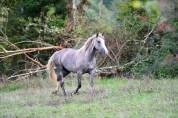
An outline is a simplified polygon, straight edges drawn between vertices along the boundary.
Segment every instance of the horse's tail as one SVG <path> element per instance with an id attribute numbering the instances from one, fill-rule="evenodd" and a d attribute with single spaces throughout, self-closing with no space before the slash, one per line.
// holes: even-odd
<path id="1" fill-rule="evenodd" d="M 57 80 L 57 76 L 56 76 L 54 68 L 53 55 L 52 55 L 48 61 L 47 68 L 49 76 L 49 79 L 56 80 Z"/>

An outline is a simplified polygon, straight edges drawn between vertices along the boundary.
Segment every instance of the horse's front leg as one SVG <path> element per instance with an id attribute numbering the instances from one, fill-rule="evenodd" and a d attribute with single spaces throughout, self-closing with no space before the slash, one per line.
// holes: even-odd
<path id="1" fill-rule="evenodd" d="M 89 73 L 89 78 L 90 90 L 91 95 L 93 95 L 94 89 L 93 91 L 94 81 L 93 83 L 95 71 L 93 70 L 92 69 Z"/>
<path id="2" fill-rule="evenodd" d="M 77 79 L 78 85 L 75 91 L 74 90 L 74 94 L 78 94 L 78 92 L 81 87 L 81 78 L 82 74 L 83 73 L 79 72 L 77 74 Z"/>

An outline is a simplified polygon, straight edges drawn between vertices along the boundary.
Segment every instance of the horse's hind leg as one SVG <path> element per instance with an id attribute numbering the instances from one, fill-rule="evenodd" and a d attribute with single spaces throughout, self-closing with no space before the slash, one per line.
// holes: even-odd
<path id="1" fill-rule="evenodd" d="M 56 69 L 57 79 L 57 85 L 56 90 L 52 93 L 57 93 L 59 90 L 59 86 L 61 86 L 62 90 L 64 95 L 66 95 L 66 94 L 64 86 L 64 81 L 62 69 L 59 65 Z"/>
<path id="2" fill-rule="evenodd" d="M 64 96 L 66 96 L 66 92 L 64 86 L 64 82 L 63 73 L 61 71 L 60 73 L 57 77 L 58 87 L 60 83 L 60 87 L 61 86 Z"/>

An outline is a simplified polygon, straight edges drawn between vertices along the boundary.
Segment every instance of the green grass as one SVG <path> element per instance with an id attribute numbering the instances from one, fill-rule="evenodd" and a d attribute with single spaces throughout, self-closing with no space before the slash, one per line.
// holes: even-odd
<path id="1" fill-rule="evenodd" d="M 153 80 L 149 79 L 141 80 L 112 79 L 99 79 L 95 80 L 95 92 L 94 96 L 89 95 L 88 83 L 87 79 L 82 79 L 82 88 L 79 95 L 67 96 L 66 101 L 61 91 L 57 96 L 51 94 L 51 92 L 55 87 L 53 83 L 48 80 L 44 80 L 37 78 L 36 79 L 28 80 L 6 84 L 0 84 L 0 118 L 96 118 L 133 118 L 158 118 L 156 117 L 165 118 L 178 118 L 178 79 L 173 79 Z M 75 89 L 76 85 L 75 80 L 69 79 L 65 81 L 65 87 L 68 93 Z"/>

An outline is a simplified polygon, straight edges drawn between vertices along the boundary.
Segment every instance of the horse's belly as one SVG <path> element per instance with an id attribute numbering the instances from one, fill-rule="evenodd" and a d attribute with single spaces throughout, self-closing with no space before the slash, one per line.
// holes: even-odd
<path id="1" fill-rule="evenodd" d="M 76 68 L 75 65 L 70 62 L 68 63 L 63 65 L 65 69 L 71 72 L 76 72 Z"/>
<path id="2" fill-rule="evenodd" d="M 71 72 L 76 72 L 76 63 L 74 57 L 69 56 L 69 57 L 62 60 L 62 64 L 64 67 L 66 69 Z"/>
<path id="3" fill-rule="evenodd" d="M 82 70 L 83 75 L 85 73 L 90 73 L 91 69 L 90 68 L 86 68 Z"/>

